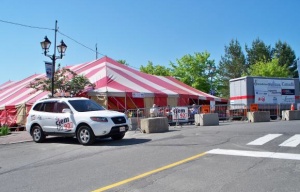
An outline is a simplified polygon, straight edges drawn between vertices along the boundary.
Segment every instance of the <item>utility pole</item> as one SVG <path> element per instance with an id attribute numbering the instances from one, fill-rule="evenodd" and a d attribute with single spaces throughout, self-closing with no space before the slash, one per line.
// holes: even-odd
<path id="1" fill-rule="evenodd" d="M 97 44 L 95 45 L 96 49 L 96 61 L 98 58 L 98 53 L 97 48 Z"/>

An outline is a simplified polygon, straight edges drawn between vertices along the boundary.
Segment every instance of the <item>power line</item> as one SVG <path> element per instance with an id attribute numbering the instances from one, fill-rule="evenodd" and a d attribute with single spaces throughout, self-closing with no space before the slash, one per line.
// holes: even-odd
<path id="1" fill-rule="evenodd" d="M 2 20 L 0 20 L 0 22 L 7 23 L 7 24 L 11 24 L 20 26 L 25 27 L 37 29 L 52 30 L 56 30 L 54 29 L 47 28 L 34 26 L 24 24 L 20 24 L 20 23 L 13 22 Z M 58 31 L 60 34 L 70 39 L 80 45 L 92 51 L 97 53 L 98 54 L 105 56 L 105 55 L 98 52 L 88 47 L 83 44 L 72 38 L 67 35 L 63 34 L 62 32 Z"/>
<path id="2" fill-rule="evenodd" d="M 55 29 L 40 27 L 32 26 L 18 23 L 7 21 L 1 20 L 0 18 L 0 22 L 6 23 L 10 24 L 17 25 L 25 27 L 38 29 L 49 30 L 55 30 Z"/>
<path id="3" fill-rule="evenodd" d="M 36 29 L 47 30 L 55 31 L 55 29 L 48 28 L 42 27 L 33 26 L 19 23 L 9 21 L 1 20 L 0 18 L 0 22 L 3 22 L 4 23 L 16 25 L 24 27 Z M 103 56 L 107 56 L 97 51 L 97 49 L 95 50 L 83 44 L 76 40 L 65 34 L 64 34 L 58 30 L 57 32 L 71 40 L 91 51 L 96 52 L 94 53 L 99 54 Z M 138 68 L 128 65 L 129 66 L 133 68 L 138 69 Z"/>
<path id="4" fill-rule="evenodd" d="M 64 34 L 58 30 L 57 32 L 61 34 L 63 36 L 64 36 L 80 45 L 96 53 L 97 54 L 99 54 L 103 56 L 107 56 L 97 51 L 97 46 L 95 51 L 94 49 L 93 49 L 81 43 L 76 40 L 65 34 Z M 127 65 L 135 69 L 139 69 L 138 70 L 140 69 L 129 65 Z"/>
<path id="5" fill-rule="evenodd" d="M 98 53 L 96 49 L 96 52 L 94 49 L 90 48 L 85 45 L 70 37 L 64 34 L 58 30 L 58 34 L 59 33 L 64 36 L 71 40 L 84 47 L 92 51 L 97 53 L 98 54 L 103 55 L 101 56 L 105 56 L 105 55 L 99 52 Z"/>
<path id="6" fill-rule="evenodd" d="M 54 29 L 53 29 L 42 27 L 33 26 L 19 23 L 9 21 L 1 20 L 0 18 L 0 22 L 7 23 L 7 24 L 11 24 L 20 26 L 25 27 L 37 29 L 50 30 L 56 30 Z M 62 33 L 63 32 L 57 31 L 58 32 L 62 35 L 70 39 L 80 45 L 96 53 L 97 54 L 101 54 L 99 55 L 105 56 L 104 54 L 100 53 L 96 50 L 96 51 L 90 48 L 76 40 L 67 35 Z"/>

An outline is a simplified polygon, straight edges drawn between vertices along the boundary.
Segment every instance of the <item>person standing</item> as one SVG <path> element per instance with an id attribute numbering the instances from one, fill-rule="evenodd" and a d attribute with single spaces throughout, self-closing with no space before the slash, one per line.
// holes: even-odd
<path id="1" fill-rule="evenodd" d="M 198 107 L 194 104 L 193 103 L 191 110 L 190 109 L 191 114 L 191 118 L 194 119 L 195 114 L 198 114 Z"/>
<path id="2" fill-rule="evenodd" d="M 157 117 L 158 115 L 158 109 L 156 105 L 157 104 L 153 104 L 153 106 L 150 110 L 150 117 Z"/>

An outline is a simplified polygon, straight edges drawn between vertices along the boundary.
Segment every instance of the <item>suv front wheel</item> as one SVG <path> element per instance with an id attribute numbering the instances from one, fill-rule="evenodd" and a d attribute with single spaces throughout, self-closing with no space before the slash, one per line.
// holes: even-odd
<path id="1" fill-rule="evenodd" d="M 43 131 L 39 125 L 35 125 L 32 129 L 32 135 L 31 133 L 34 142 L 39 143 L 43 142 L 44 141 L 46 136 L 45 135 Z"/>
<path id="2" fill-rule="evenodd" d="M 89 127 L 85 125 L 81 126 L 80 126 L 77 132 L 77 138 L 79 142 L 83 145 L 91 145 L 95 140 L 95 136 L 93 132 L 90 127 Z"/>

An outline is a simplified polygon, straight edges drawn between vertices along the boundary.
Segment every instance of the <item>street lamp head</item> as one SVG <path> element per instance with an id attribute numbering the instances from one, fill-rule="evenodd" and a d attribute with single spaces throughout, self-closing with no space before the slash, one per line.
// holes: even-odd
<path id="1" fill-rule="evenodd" d="M 44 51 L 45 56 L 46 55 L 50 47 L 51 43 L 47 37 L 48 36 L 45 36 L 44 41 L 40 42 L 41 46 Z"/>
<path id="2" fill-rule="evenodd" d="M 60 54 L 61 54 L 61 58 L 62 58 L 67 48 L 67 45 L 62 41 L 64 40 L 61 40 L 61 44 L 57 46 L 57 49 Z"/>

